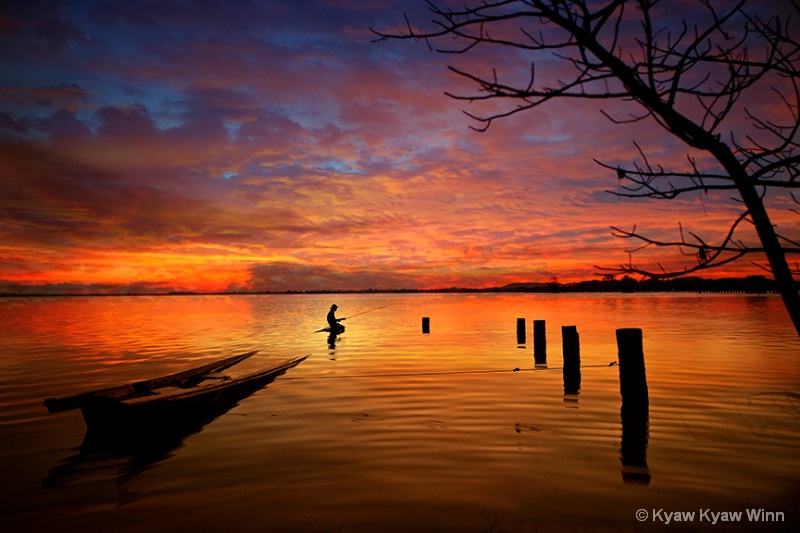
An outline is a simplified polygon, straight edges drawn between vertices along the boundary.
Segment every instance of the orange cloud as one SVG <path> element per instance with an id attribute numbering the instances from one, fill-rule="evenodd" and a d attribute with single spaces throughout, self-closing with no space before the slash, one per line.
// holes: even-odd
<path id="1" fill-rule="evenodd" d="M 444 57 L 409 43 L 371 43 L 367 28 L 400 20 L 400 11 L 381 2 L 358 4 L 354 10 L 330 1 L 309 12 L 299 12 L 295 3 L 270 2 L 245 15 L 232 5 L 201 13 L 175 7 L 141 28 L 139 6 L 101 6 L 81 18 L 65 7 L 47 39 L 29 27 L 50 24 L 33 10 L 15 13 L 3 42 L 16 45 L 7 70 L 35 74 L 15 80 L 0 76 L 0 164 L 4 187 L 0 200 L 0 284 L 76 284 L 203 291 L 248 288 L 258 290 L 347 289 L 501 285 L 508 282 L 591 279 L 597 266 L 625 263 L 630 244 L 611 237 L 609 226 L 637 227 L 655 236 L 677 236 L 678 225 L 708 235 L 723 236 L 739 207 L 724 196 L 694 196 L 669 202 L 621 200 L 604 191 L 617 189 L 617 178 L 592 160 L 620 166 L 638 157 L 633 139 L 658 161 L 685 164 L 686 148 L 651 124 L 620 126 L 607 120 L 592 101 L 547 107 L 497 122 L 486 133 L 475 133 L 461 108 L 480 115 L 494 109 L 448 99 L 443 93 L 473 94 L 475 88 L 445 69 L 449 61 L 489 73 L 495 65 L 502 76 L 515 76 L 524 57 L 492 53 Z M 770 198 L 778 225 L 797 236 L 798 221 L 786 199 Z M 677 266 L 687 258 L 657 250 L 636 257 L 651 265 Z M 710 274 L 759 273 L 757 268 L 745 263 Z M 626 104 L 606 102 L 603 110 L 622 117 L 631 110 Z"/>

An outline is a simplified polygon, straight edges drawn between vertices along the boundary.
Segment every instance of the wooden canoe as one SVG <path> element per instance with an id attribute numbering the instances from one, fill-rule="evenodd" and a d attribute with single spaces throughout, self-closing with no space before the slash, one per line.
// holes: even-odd
<path id="1" fill-rule="evenodd" d="M 234 378 L 220 373 L 256 353 L 249 352 L 163 377 L 97 390 L 60 398 L 45 399 L 45 405 L 51 413 L 80 409 L 89 430 L 102 431 L 177 423 L 202 415 L 205 410 L 224 404 L 230 406 L 269 383 L 307 358 L 303 356 L 283 361 L 267 368 Z"/>
<path id="2" fill-rule="evenodd" d="M 50 413 L 56 413 L 80 408 L 94 397 L 119 398 L 126 398 L 146 395 L 159 388 L 173 385 L 205 375 L 224 370 L 233 366 L 257 353 L 257 351 L 252 351 L 179 372 L 153 379 L 99 389 L 63 397 L 45 399 L 44 404 Z"/>
<path id="3" fill-rule="evenodd" d="M 315 333 L 324 332 L 332 333 L 337 334 L 343 333 L 345 330 L 345 326 L 340 324 L 337 324 L 337 328 L 334 330 L 329 326 L 316 331 Z"/>

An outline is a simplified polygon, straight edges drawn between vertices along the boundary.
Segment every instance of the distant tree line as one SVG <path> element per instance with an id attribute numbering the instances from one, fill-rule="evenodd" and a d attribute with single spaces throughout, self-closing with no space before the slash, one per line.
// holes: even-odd
<path id="1" fill-rule="evenodd" d="M 751 276 L 744 278 L 707 279 L 696 277 L 687 277 L 672 279 L 647 279 L 640 281 L 626 275 L 617 280 L 615 276 L 607 275 L 603 279 L 566 283 L 562 283 L 552 280 L 546 283 L 534 282 L 520 282 L 497 287 L 482 288 L 454 287 L 427 289 L 404 288 L 400 289 L 324 290 L 247 291 L 225 292 L 207 292 L 177 291 L 144 293 L 96 292 L 74 293 L 43 293 L 29 292 L 1 292 L 0 297 L 55 297 L 96 296 L 176 296 L 280 294 L 395 294 L 430 293 L 589 293 L 612 292 L 689 292 L 766 294 L 779 292 L 775 280 L 764 276 Z"/>

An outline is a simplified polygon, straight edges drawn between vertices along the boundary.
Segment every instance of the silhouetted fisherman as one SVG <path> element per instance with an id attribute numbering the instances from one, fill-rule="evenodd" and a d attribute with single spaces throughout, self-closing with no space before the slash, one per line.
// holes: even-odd
<path id="1" fill-rule="evenodd" d="M 335 312 L 338 308 L 337 304 L 333 304 L 330 309 L 329 313 L 327 315 L 327 321 L 329 325 L 331 333 L 341 332 L 344 331 L 344 326 L 339 323 L 340 321 L 345 320 L 345 318 L 337 319 L 335 315 Z"/>

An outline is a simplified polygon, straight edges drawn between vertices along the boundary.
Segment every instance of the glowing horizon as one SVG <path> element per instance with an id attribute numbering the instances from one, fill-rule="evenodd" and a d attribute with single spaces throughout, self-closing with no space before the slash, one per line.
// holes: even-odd
<path id="1" fill-rule="evenodd" d="M 487 287 L 517 282 L 572 282 L 597 278 L 595 265 L 612 267 L 628 261 L 628 243 L 612 237 L 609 226 L 640 227 L 655 235 L 678 235 L 678 223 L 709 235 L 724 235 L 738 208 L 727 196 L 699 196 L 666 202 L 622 200 L 604 191 L 617 189 L 616 177 L 592 161 L 623 164 L 637 158 L 633 140 L 666 161 L 686 161 L 686 148 L 652 124 L 614 125 L 591 102 L 557 104 L 495 123 L 485 134 L 472 131 L 462 103 L 448 98 L 443 92 L 474 93 L 475 89 L 447 71 L 447 64 L 492 67 L 497 55 L 444 56 L 429 52 L 425 44 L 404 42 L 373 43 L 369 28 L 401 24 L 403 13 L 425 22 L 425 2 L 321 1 L 315 3 L 273 2 L 246 11 L 237 6 L 215 5 L 199 10 L 168 1 L 151 8 L 134 1 L 114 7 L 98 2 L 80 2 L 51 11 L 32 2 L 10 8 L 2 15 L 4 62 L 0 75 L 0 163 L 4 189 L 0 199 L 0 288 L 63 285 L 132 287 L 199 292 Z M 726 269 L 702 272 L 703 277 L 741 276 L 765 272 L 742 261 Z M 786 209 L 773 211 L 774 223 L 797 230 L 797 219 Z M 678 258 L 648 254 L 637 261 L 675 265 Z M 511 55 L 497 66 L 510 72 L 518 66 Z M 625 105 L 609 102 L 603 109 L 624 112 Z"/>

